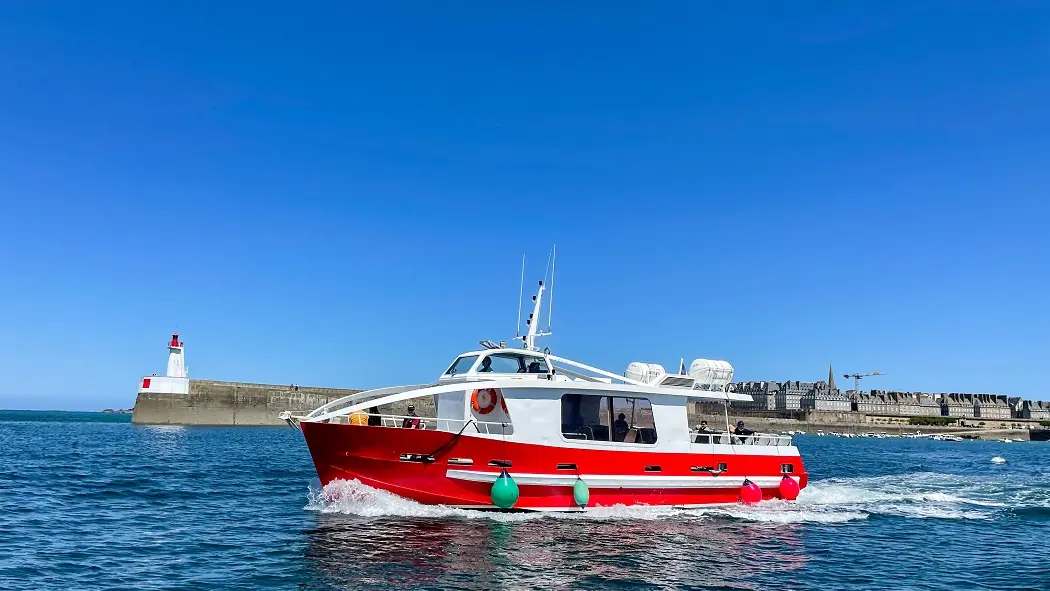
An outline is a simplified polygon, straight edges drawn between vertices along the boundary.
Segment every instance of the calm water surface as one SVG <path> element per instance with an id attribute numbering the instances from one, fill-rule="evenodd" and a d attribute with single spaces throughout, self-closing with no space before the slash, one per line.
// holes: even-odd
<path id="1" fill-rule="evenodd" d="M 813 480 L 796 505 L 778 503 L 702 511 L 611 508 L 585 515 L 489 514 L 425 507 L 350 482 L 320 493 L 301 435 L 289 428 L 197 428 L 132 426 L 125 415 L 0 412 L 0 589 L 525 589 L 529 588 L 686 589 L 1050 589 L 1050 443 L 947 442 L 797 437 Z"/>

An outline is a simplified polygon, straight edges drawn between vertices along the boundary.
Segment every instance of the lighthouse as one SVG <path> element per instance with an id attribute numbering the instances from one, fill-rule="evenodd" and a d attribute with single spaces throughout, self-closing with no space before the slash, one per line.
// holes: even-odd
<path id="1" fill-rule="evenodd" d="M 172 338 L 168 346 L 169 352 L 166 377 L 184 378 L 188 377 L 188 369 L 185 364 L 183 343 L 179 339 L 179 333 L 173 333 Z"/>
<path id="2" fill-rule="evenodd" d="M 184 343 L 180 341 L 178 333 L 173 333 L 171 339 L 167 344 L 168 352 L 167 370 L 164 376 L 154 375 L 143 377 L 138 391 L 140 395 L 145 394 L 189 394 L 189 386 L 188 369 L 185 363 L 184 352 Z"/>

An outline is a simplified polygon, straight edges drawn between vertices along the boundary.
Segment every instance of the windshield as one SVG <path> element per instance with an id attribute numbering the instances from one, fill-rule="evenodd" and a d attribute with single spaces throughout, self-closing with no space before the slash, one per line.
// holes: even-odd
<path id="1" fill-rule="evenodd" d="M 478 370 L 481 373 L 491 372 L 496 373 L 548 373 L 548 367 L 543 357 L 538 357 L 507 353 L 498 353 L 490 355 L 482 360 L 481 365 Z"/>
<path id="2" fill-rule="evenodd" d="M 455 375 L 467 372 L 474 364 L 478 357 L 477 355 L 460 356 L 445 373 L 445 375 Z"/>

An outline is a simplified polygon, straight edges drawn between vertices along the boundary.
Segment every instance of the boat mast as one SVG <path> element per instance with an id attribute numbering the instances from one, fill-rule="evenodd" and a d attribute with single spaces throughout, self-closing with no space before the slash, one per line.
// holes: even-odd
<path id="1" fill-rule="evenodd" d="M 539 332 L 538 329 L 540 322 L 539 318 L 541 311 L 542 294 L 545 290 L 544 282 L 540 280 L 537 295 L 533 296 L 534 306 L 534 310 L 527 319 L 528 331 L 527 335 L 523 338 L 526 349 L 532 351 L 540 351 L 535 343 L 535 339 L 540 336 L 547 336 L 552 333 L 548 331 Z"/>

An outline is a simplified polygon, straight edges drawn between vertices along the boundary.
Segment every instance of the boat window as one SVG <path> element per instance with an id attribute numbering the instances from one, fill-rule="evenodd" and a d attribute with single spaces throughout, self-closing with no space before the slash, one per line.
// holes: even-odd
<path id="1" fill-rule="evenodd" d="M 477 355 L 460 356 L 445 373 L 447 375 L 455 375 L 467 372 L 474 364 L 478 357 Z"/>
<path id="2" fill-rule="evenodd" d="M 562 398 L 562 433 L 564 438 L 627 443 L 656 444 L 656 432 L 651 403 L 646 399 L 570 394 L 565 394 Z"/>
<path id="3" fill-rule="evenodd" d="M 549 373 L 549 369 L 545 359 L 540 357 L 528 357 L 524 357 L 524 362 L 527 373 L 539 373 L 544 374 Z"/>
<path id="4" fill-rule="evenodd" d="M 652 444 L 656 443 L 656 430 L 652 407 L 649 400 L 642 398 L 613 397 L 612 402 L 612 413 L 616 417 L 613 426 L 613 440 L 631 443 L 637 443 Z"/>
<path id="5" fill-rule="evenodd" d="M 510 353 L 496 353 L 483 359 L 478 371 L 482 373 L 548 373 L 547 364 L 543 358 Z"/>
<path id="6" fill-rule="evenodd" d="M 521 356 L 512 354 L 493 354 L 483 359 L 478 371 L 481 372 L 506 373 L 524 373 Z"/>

